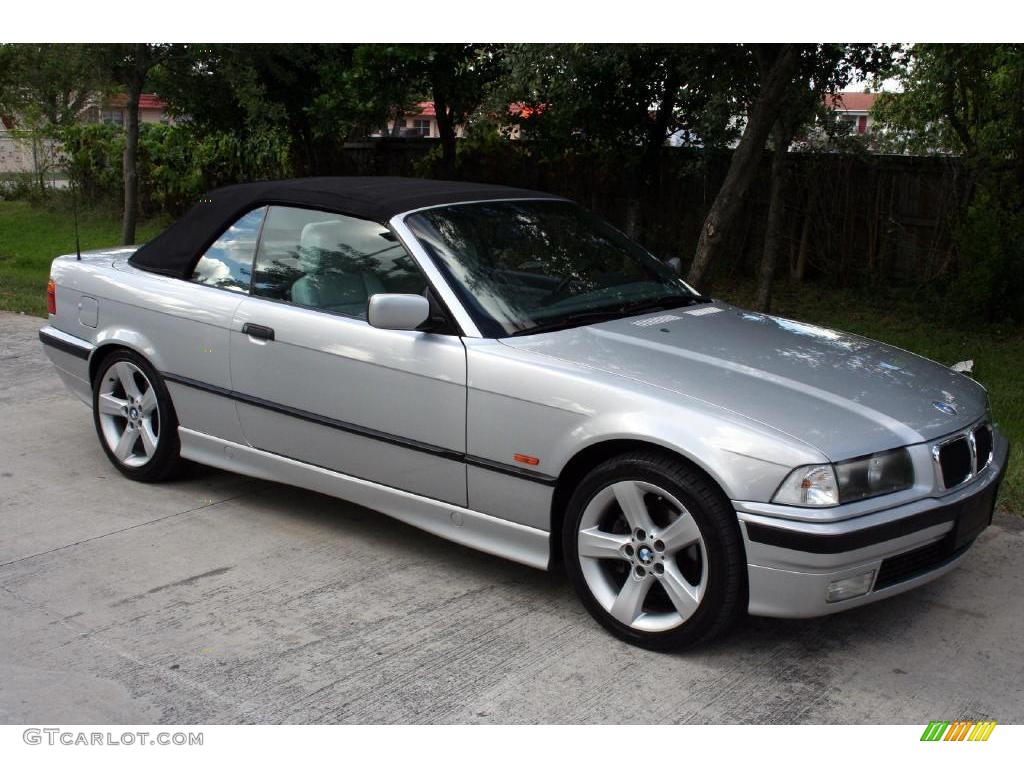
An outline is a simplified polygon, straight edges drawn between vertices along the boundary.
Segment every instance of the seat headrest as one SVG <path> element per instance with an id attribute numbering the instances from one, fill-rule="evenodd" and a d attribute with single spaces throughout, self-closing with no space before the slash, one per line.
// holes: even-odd
<path id="1" fill-rule="evenodd" d="M 299 253 L 299 267 L 306 272 L 316 272 L 324 267 L 323 258 L 326 254 L 337 252 L 344 239 L 345 221 L 327 221 L 306 224 L 301 231 Z"/>

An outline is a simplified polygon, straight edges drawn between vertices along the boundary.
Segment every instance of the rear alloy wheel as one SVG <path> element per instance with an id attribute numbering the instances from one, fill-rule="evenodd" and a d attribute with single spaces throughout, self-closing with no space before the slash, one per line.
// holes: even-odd
<path id="1" fill-rule="evenodd" d="M 176 419 L 166 388 L 154 369 L 138 355 L 126 350 L 114 352 L 103 361 L 93 385 L 93 405 L 95 426 L 102 446 L 113 464 L 129 478 L 149 482 L 165 479 L 176 469 L 180 461 Z"/>
<path id="2" fill-rule="evenodd" d="M 729 626 L 742 608 L 744 562 L 735 517 L 717 490 L 704 477 L 679 460 L 658 454 L 636 453 L 612 459 L 589 473 L 571 499 L 563 535 L 566 569 L 587 609 L 612 633 L 632 643 L 655 650 L 672 650 L 705 641 Z"/>

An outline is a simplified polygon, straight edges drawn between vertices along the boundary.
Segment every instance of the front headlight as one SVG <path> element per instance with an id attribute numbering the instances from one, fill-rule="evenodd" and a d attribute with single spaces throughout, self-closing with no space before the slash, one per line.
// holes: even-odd
<path id="1" fill-rule="evenodd" d="M 839 503 L 839 492 L 835 474 L 832 464 L 799 467 L 794 470 L 780 486 L 773 499 L 775 503 L 807 507 L 832 506 Z"/>
<path id="2" fill-rule="evenodd" d="M 913 485 L 914 479 L 913 464 L 909 453 L 904 447 L 849 461 L 842 462 L 835 465 L 840 491 L 839 498 L 841 503 L 850 502 L 907 489 Z"/>
<path id="3" fill-rule="evenodd" d="M 856 501 L 909 488 L 914 482 L 913 464 L 909 452 L 901 448 L 835 464 L 815 465 L 800 467 L 792 471 L 780 486 L 772 500 L 776 503 L 805 507 L 823 507 Z"/>

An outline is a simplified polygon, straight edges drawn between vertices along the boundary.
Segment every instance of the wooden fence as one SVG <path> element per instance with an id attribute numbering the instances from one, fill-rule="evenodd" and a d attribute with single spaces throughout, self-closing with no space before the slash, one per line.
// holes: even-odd
<path id="1" fill-rule="evenodd" d="M 786 239 L 790 273 L 798 277 L 826 274 L 837 284 L 870 281 L 920 285 L 955 268 L 950 226 L 965 196 L 963 166 L 957 158 L 889 156 L 799 152 L 793 154 L 786 197 Z M 730 153 L 664 148 L 658 177 L 639 184 L 634 171 L 637 157 L 588 157 L 566 154 L 553 158 L 525 144 L 482 151 L 465 144 L 460 149 L 458 175 L 461 179 L 519 186 L 562 194 L 577 201 L 631 233 L 658 255 L 680 255 L 686 264 L 692 255 L 703 219 L 727 171 Z M 347 145 L 334 172 L 373 175 L 421 175 L 429 170 L 438 150 L 436 139 L 384 139 Z M 743 225 L 729 234 L 732 258 L 717 266 L 718 277 L 753 274 L 760 256 L 769 196 L 768 173 L 771 157 L 766 158 L 742 219 Z M 634 214 L 639 194 L 641 215 Z"/>

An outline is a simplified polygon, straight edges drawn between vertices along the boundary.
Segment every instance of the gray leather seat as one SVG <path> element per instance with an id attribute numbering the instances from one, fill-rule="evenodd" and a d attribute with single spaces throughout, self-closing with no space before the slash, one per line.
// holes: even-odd
<path id="1" fill-rule="evenodd" d="M 344 251 L 346 221 L 310 222 L 301 231 L 298 266 L 306 274 L 294 282 L 291 288 L 291 299 L 293 303 L 365 318 L 369 299 L 373 294 L 386 292 L 384 286 L 374 273 L 359 269 L 358 256 Z"/>

